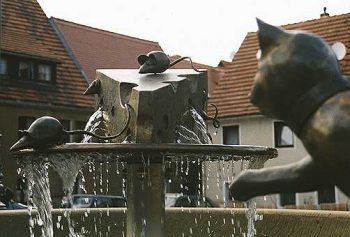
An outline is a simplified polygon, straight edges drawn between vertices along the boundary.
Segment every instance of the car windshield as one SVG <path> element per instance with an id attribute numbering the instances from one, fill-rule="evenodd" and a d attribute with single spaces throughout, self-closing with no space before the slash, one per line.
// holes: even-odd
<path id="1" fill-rule="evenodd" d="M 209 198 L 201 196 L 180 196 L 176 201 L 174 206 L 177 207 L 215 207 L 215 206 L 211 200 Z"/>
<path id="2" fill-rule="evenodd" d="M 73 200 L 73 206 L 76 207 L 90 207 L 93 202 L 93 197 L 74 197 Z"/>
<path id="3" fill-rule="evenodd" d="M 165 197 L 165 207 L 174 207 L 177 199 L 183 195 L 179 194 L 174 194 L 176 193 L 172 194 L 172 193 L 170 194 L 166 194 Z"/>
<path id="4" fill-rule="evenodd" d="M 77 208 L 98 207 L 102 207 L 100 208 L 107 207 L 126 207 L 126 199 L 122 197 L 112 196 L 94 195 L 96 196 L 74 196 L 73 199 L 73 204 L 72 206 Z"/>

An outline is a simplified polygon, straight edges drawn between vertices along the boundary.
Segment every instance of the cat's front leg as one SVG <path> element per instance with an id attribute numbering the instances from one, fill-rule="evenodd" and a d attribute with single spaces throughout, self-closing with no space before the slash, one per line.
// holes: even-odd
<path id="1" fill-rule="evenodd" d="M 289 165 L 267 168 L 256 170 L 248 170 L 241 173 L 232 183 L 230 187 L 230 194 L 235 200 L 242 201 L 246 201 L 251 198 L 269 194 L 289 192 L 304 192 L 316 190 L 324 188 L 334 184 L 333 174 L 329 169 L 329 167 L 323 167 L 317 164 L 309 157 L 307 157 L 298 162 Z"/>

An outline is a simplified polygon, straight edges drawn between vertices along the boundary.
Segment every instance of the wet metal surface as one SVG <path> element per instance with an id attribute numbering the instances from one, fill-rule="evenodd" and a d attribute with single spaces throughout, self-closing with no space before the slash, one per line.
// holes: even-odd
<path id="1" fill-rule="evenodd" d="M 270 158 L 273 158 L 277 156 L 277 149 L 262 146 L 228 145 L 186 144 L 130 144 L 110 143 L 106 144 L 92 143 L 85 144 L 77 143 L 70 143 L 38 152 L 30 149 L 17 152 L 15 156 L 19 158 L 33 156 L 34 159 L 40 154 L 48 156 L 48 160 L 53 155 L 57 153 L 63 154 L 68 153 L 79 153 L 83 156 L 84 152 L 88 157 L 94 157 L 93 153 L 101 155 L 95 155 L 96 159 L 100 156 L 109 154 L 117 158 L 120 162 L 133 163 L 140 163 L 144 162 L 142 159 L 141 154 L 145 155 L 149 158 L 151 163 L 157 163 L 169 160 L 174 162 L 174 156 L 189 155 L 189 158 L 193 157 L 196 162 L 199 157 L 202 161 L 211 160 L 211 161 L 224 159 L 231 160 L 239 160 L 256 156 L 266 156 Z"/>

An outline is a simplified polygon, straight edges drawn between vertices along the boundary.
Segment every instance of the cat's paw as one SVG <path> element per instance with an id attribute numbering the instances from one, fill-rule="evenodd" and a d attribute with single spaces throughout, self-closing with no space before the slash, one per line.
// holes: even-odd
<path id="1" fill-rule="evenodd" d="M 229 189 L 230 193 L 229 192 L 231 200 L 232 198 L 237 201 L 246 201 L 253 197 L 254 195 L 254 191 L 251 185 L 251 184 L 250 180 L 255 171 L 250 170 L 246 170 L 248 171 L 243 172 L 235 178 L 231 184 Z"/>

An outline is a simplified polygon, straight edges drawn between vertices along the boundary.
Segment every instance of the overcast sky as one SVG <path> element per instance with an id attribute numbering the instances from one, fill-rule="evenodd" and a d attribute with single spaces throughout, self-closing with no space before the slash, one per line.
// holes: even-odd
<path id="1" fill-rule="evenodd" d="M 194 61 L 211 65 L 217 65 L 221 59 L 229 61 L 232 52 L 237 51 L 247 32 L 257 30 L 255 19 L 257 17 L 271 24 L 280 25 L 292 23 L 319 18 L 324 6 L 328 7 L 327 12 L 331 15 L 350 13 L 350 0 L 344 0 L 227 0 L 176 0 L 172 1 L 164 0 L 70 0 L 38 0 L 47 15 L 106 30 L 158 42 L 166 53 L 173 55 L 191 56 Z"/>

